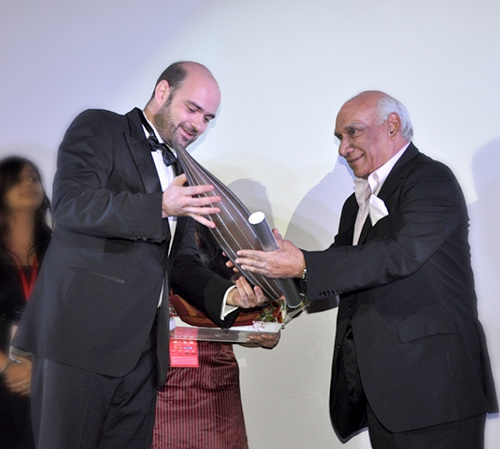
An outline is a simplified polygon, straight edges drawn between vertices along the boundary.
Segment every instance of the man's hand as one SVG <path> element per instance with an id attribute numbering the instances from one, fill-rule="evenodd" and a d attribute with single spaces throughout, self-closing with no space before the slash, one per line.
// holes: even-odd
<path id="1" fill-rule="evenodd" d="M 278 245 L 278 249 L 273 251 L 239 250 L 237 253 L 236 263 L 240 265 L 242 270 L 252 272 L 272 278 L 301 278 L 305 267 L 305 260 L 302 251 L 289 241 L 283 240 L 277 229 L 273 229 L 273 233 L 276 239 Z"/>
<path id="2" fill-rule="evenodd" d="M 233 289 L 229 294 L 226 304 L 246 309 L 261 306 L 267 303 L 268 299 L 259 286 L 252 287 L 244 277 L 240 276 L 235 282 L 237 289 Z"/>
<path id="3" fill-rule="evenodd" d="M 4 374 L 5 380 L 5 384 L 11 392 L 25 396 L 30 394 L 31 378 L 32 364 L 30 358 L 15 356 L 21 362 L 11 364 Z"/>
<path id="4" fill-rule="evenodd" d="M 162 218 L 173 216 L 179 217 L 182 216 L 187 216 L 191 217 L 200 223 L 211 228 L 215 228 L 215 223 L 204 217 L 204 215 L 216 214 L 220 212 L 220 209 L 216 207 L 210 207 L 210 205 L 221 201 L 220 196 L 195 197 L 195 196 L 213 191 L 214 187 L 211 185 L 189 186 L 184 186 L 187 180 L 186 174 L 183 174 L 176 177 L 163 193 L 162 206 Z"/>
<path id="5" fill-rule="evenodd" d="M 247 337 L 247 343 L 241 344 L 244 346 L 253 347 L 258 346 L 263 348 L 270 349 L 274 348 L 279 342 L 280 338 L 281 331 L 274 333 L 256 334 L 252 334 Z"/>

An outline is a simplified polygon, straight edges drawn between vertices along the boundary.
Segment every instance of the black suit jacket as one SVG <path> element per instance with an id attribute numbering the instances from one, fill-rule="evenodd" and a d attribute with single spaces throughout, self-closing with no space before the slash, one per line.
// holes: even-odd
<path id="1" fill-rule="evenodd" d="M 138 108 L 124 116 L 103 110 L 89 110 L 78 116 L 67 131 L 58 154 L 58 167 L 54 182 L 53 199 L 55 230 L 33 293 L 21 321 L 14 344 L 39 356 L 109 376 L 123 376 L 135 366 L 152 328 L 163 283 L 166 293 L 172 285 L 188 298 L 220 326 L 231 326 L 234 315 L 224 322 L 219 319 L 222 296 L 231 283 L 215 275 L 202 265 L 197 254 L 192 219 L 179 218 L 170 257 L 166 257 L 171 236 L 167 220 L 161 218 L 162 193 L 157 173 L 141 123 Z M 160 311 L 159 334 L 162 338 L 159 357 L 160 367 L 158 383 L 162 385 L 168 359 L 168 299 L 165 295 Z M 177 262 L 184 269 L 173 269 Z"/>
<path id="2" fill-rule="evenodd" d="M 348 198 L 343 208 L 338 234 L 333 245 L 324 252 L 304 252 L 308 270 L 307 293 L 310 299 L 340 295 L 330 401 L 332 422 L 338 434 L 343 438 L 349 437 L 365 424 L 361 411 L 350 408 L 346 400 L 337 400 L 338 386 L 345 382 L 339 359 L 346 332 L 351 328 L 363 389 L 375 414 L 385 427 L 394 433 L 430 426 L 498 410 L 483 330 L 478 320 L 468 241 L 468 220 L 465 201 L 456 179 L 448 168 L 422 154 L 411 144 L 392 170 L 378 195 L 385 203 L 389 213 L 372 227 L 369 217 L 363 229 L 359 246 L 352 246 L 353 230 L 358 207 L 354 195 Z"/>

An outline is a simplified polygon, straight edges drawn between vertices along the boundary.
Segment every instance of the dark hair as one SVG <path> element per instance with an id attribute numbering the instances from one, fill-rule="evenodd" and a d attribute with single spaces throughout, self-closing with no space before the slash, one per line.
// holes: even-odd
<path id="1" fill-rule="evenodd" d="M 156 82 L 155 87 L 151 96 L 151 100 L 154 96 L 156 87 L 160 82 L 164 80 L 168 82 L 170 87 L 171 96 L 180 88 L 187 75 L 186 65 L 191 63 L 187 61 L 180 61 L 172 64 L 163 71 Z"/>
<path id="2" fill-rule="evenodd" d="M 7 245 L 7 239 L 9 231 L 7 217 L 9 213 L 5 200 L 6 193 L 20 181 L 20 175 L 23 169 L 26 165 L 30 166 L 42 181 L 42 177 L 40 171 L 36 165 L 28 159 L 16 156 L 12 156 L 0 160 L 0 249 L 4 256 L 10 255 L 10 251 Z M 49 200 L 44 190 L 42 204 L 37 210 L 35 216 L 35 225 L 34 246 L 30 250 L 29 255 L 36 253 L 40 262 L 45 253 L 52 233 L 51 229 L 47 222 L 48 217 L 51 213 Z"/>

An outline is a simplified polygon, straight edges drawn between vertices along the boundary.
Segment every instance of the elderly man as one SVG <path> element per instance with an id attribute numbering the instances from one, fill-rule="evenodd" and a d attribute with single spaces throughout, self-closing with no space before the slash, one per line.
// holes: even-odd
<path id="1" fill-rule="evenodd" d="M 151 443 L 157 385 L 163 385 L 168 363 L 168 294 L 170 287 L 180 291 L 189 284 L 193 303 L 220 326 L 231 326 L 236 313 L 225 314 L 225 306 L 253 306 L 265 300 L 261 292 L 238 280 L 237 286 L 208 270 L 197 257 L 192 218 L 208 226 L 214 225 L 205 215 L 218 212 L 218 208 L 204 207 L 220 198 L 197 198 L 196 194 L 211 191 L 213 186 L 189 187 L 171 150 L 179 145 L 187 146 L 202 134 L 216 114 L 221 99 L 218 84 L 207 68 L 194 62 L 180 62 L 170 66 L 160 75 L 151 98 L 143 111 L 136 108 L 125 115 L 99 110 L 85 111 L 76 118 L 67 131 L 59 151 L 53 198 L 56 227 L 32 296 L 20 323 L 14 346 L 34 353 L 34 373 L 32 385 L 32 406 L 36 449 L 102 449 L 149 448 Z M 178 263 L 190 269 L 174 269 Z"/>
<path id="2" fill-rule="evenodd" d="M 344 157 L 355 175 L 355 193 L 345 201 L 335 242 L 327 250 L 314 252 L 302 251 L 275 233 L 280 247 L 275 252 L 240 251 L 238 261 L 243 269 L 278 278 L 289 277 L 302 278 L 301 284 L 310 300 L 340 296 L 330 396 L 330 409 L 333 426 L 342 441 L 346 441 L 362 428 L 368 426 L 372 446 L 378 449 L 429 448 L 474 449 L 483 447 L 485 415 L 498 410 L 483 330 L 478 320 L 468 241 L 468 220 L 465 201 L 458 183 L 449 168 L 420 153 L 411 141 L 413 131 L 407 109 L 399 102 L 383 92 L 367 91 L 356 96 L 344 104 L 337 116 L 335 134 L 340 141 L 339 154 Z"/>

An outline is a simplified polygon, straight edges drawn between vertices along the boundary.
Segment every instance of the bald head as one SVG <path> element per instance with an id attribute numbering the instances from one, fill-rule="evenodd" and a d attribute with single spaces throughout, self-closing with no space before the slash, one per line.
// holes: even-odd
<path id="1" fill-rule="evenodd" d="M 207 78 L 211 78 L 217 87 L 218 87 L 216 80 L 210 71 L 207 67 L 199 63 L 191 61 L 178 61 L 167 67 L 160 75 L 157 80 L 152 94 L 150 100 L 154 99 L 156 87 L 163 81 L 166 81 L 169 85 L 172 93 L 174 93 L 182 84 L 190 72 L 191 74 L 204 74 Z"/>
<path id="2" fill-rule="evenodd" d="M 145 111 L 147 117 L 155 126 L 157 130 L 167 144 L 173 148 L 179 145 L 186 147 L 200 136 L 205 130 L 210 121 L 214 119 L 220 102 L 220 90 L 217 82 L 209 70 L 201 64 L 189 61 L 182 61 L 171 65 L 161 74 L 158 80 L 152 97 L 146 106 Z"/>
<path id="3" fill-rule="evenodd" d="M 364 91 L 356 95 L 346 102 L 345 104 L 352 103 L 350 102 L 357 103 L 355 102 L 363 103 L 367 105 L 374 105 L 378 104 L 378 101 L 383 98 L 389 96 L 382 91 L 372 90 L 368 91 Z"/>
<path id="4" fill-rule="evenodd" d="M 405 107 L 391 96 L 379 91 L 365 91 L 348 100 L 341 108 L 337 117 L 335 135 L 340 139 L 339 154 L 344 157 L 357 177 L 366 178 L 372 173 L 383 165 L 408 143 L 412 135 L 412 128 L 408 113 Z"/>
<path id="5" fill-rule="evenodd" d="M 401 122 L 401 133 L 402 137 L 409 141 L 413 138 L 413 128 L 408 110 L 403 104 L 393 97 L 381 91 L 373 90 L 361 92 L 350 100 L 361 100 L 376 106 L 378 110 L 378 115 L 380 122 L 388 119 L 390 113 L 397 114 Z"/>

